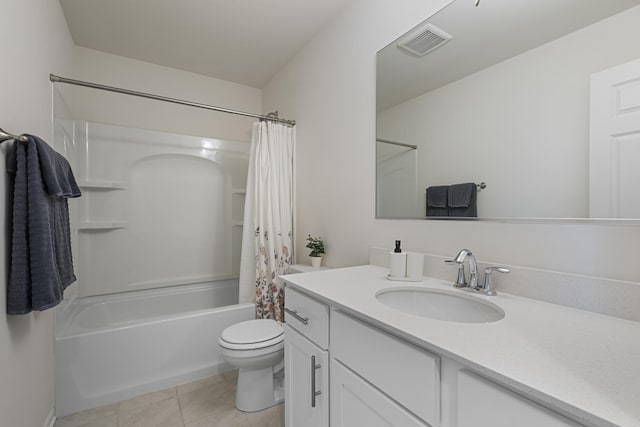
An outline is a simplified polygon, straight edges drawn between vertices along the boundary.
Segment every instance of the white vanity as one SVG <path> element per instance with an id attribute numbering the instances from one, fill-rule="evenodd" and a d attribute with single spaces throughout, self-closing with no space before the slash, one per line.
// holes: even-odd
<path id="1" fill-rule="evenodd" d="M 325 426 L 338 427 L 382 426 L 501 427 L 640 426 L 640 323 L 505 294 L 490 297 L 470 294 L 461 290 L 453 290 L 449 282 L 425 277 L 424 282 L 409 284 L 386 280 L 387 268 L 368 265 L 313 273 L 282 276 L 286 283 L 286 325 L 285 352 L 286 380 L 285 417 L 287 427 Z M 495 306 L 504 312 L 504 318 L 486 323 L 473 323 L 432 319 L 384 304 L 375 296 L 391 289 L 405 289 L 408 285 L 413 289 L 442 293 L 452 292 Z"/>

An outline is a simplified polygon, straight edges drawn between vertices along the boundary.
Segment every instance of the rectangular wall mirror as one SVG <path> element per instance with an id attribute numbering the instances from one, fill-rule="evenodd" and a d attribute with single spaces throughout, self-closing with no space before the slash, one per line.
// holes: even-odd
<path id="1" fill-rule="evenodd" d="M 640 0 L 479 0 L 455 0 L 377 53 L 376 218 L 460 218 L 448 214 L 447 208 L 428 212 L 427 189 L 434 207 L 443 202 L 437 192 L 451 196 L 444 203 L 455 204 L 473 194 L 477 215 L 469 215 L 481 219 L 640 219 L 640 117 Z M 453 184 L 474 183 L 476 190 L 453 194 Z"/>

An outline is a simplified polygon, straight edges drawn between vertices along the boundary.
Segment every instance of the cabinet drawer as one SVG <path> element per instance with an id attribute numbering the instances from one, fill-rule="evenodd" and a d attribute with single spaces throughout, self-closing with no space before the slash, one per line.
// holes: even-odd
<path id="1" fill-rule="evenodd" d="M 339 312 L 333 312 L 331 322 L 331 348 L 332 356 L 415 414 L 433 426 L 438 426 L 440 422 L 440 361 L 438 357 Z"/>
<path id="2" fill-rule="evenodd" d="M 323 349 L 328 349 L 328 335 L 329 331 L 328 320 L 328 306 L 316 301 L 309 297 L 287 286 L 285 293 L 285 322 Z"/>
<path id="3" fill-rule="evenodd" d="M 580 427 L 581 425 L 574 422 L 504 388 L 490 382 L 472 373 L 462 370 L 458 375 L 458 427 L 510 427 L 514 426 L 523 427 Z"/>

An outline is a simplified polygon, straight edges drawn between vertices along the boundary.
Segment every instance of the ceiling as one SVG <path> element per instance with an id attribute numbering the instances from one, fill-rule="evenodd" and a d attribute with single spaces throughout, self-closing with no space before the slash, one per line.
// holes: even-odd
<path id="1" fill-rule="evenodd" d="M 382 111 L 457 80 L 504 60 L 568 34 L 617 13 L 640 4 L 640 0 L 618 0 L 614 1 L 592 0 L 533 0 L 529 1 L 499 0 L 481 1 L 479 7 L 475 7 L 472 0 L 459 0 L 453 2 L 426 21 L 451 34 L 453 38 L 441 47 L 422 57 L 408 54 L 396 46 L 398 40 L 403 40 L 404 35 L 380 51 L 377 56 L 377 111 Z"/>
<path id="2" fill-rule="evenodd" d="M 60 0 L 71 34 L 76 45 L 251 86 L 261 88 L 324 26 L 351 0 L 108 0 Z"/>

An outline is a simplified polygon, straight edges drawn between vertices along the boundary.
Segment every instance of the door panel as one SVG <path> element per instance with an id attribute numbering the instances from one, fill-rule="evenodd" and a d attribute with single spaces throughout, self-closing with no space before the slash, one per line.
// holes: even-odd
<path id="1" fill-rule="evenodd" d="M 591 78 L 590 147 L 590 175 L 589 179 L 590 211 L 590 218 L 640 218 L 640 170 L 637 166 L 640 156 L 640 59 L 593 74 Z"/>

